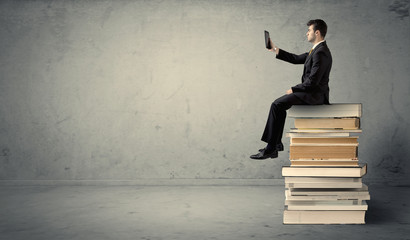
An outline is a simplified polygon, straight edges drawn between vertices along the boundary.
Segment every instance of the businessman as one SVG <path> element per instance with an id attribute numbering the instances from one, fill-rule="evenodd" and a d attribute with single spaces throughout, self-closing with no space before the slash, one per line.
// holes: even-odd
<path id="1" fill-rule="evenodd" d="M 250 156 L 251 159 L 261 160 L 269 158 L 278 158 L 278 151 L 283 151 L 282 137 L 286 116 L 286 111 L 293 105 L 312 105 L 329 104 L 329 76 L 332 64 L 332 57 L 330 52 L 324 39 L 327 31 L 327 26 L 325 22 L 319 18 L 315 20 L 311 20 L 307 23 L 308 29 L 306 35 L 308 40 L 313 46 L 310 51 L 300 55 L 290 53 L 278 48 L 271 42 L 272 47 L 269 51 L 276 53 L 276 58 L 294 64 L 304 64 L 304 68 L 301 83 L 290 88 L 284 95 L 273 102 L 270 109 L 267 122 L 261 140 L 267 143 L 266 147 L 262 149 L 256 154 Z"/>

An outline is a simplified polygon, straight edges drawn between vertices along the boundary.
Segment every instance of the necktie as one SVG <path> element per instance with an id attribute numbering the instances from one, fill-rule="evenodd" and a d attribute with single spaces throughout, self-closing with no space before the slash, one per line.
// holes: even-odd
<path id="1" fill-rule="evenodd" d="M 313 48 L 309 51 L 309 55 L 310 55 L 313 49 Z"/>

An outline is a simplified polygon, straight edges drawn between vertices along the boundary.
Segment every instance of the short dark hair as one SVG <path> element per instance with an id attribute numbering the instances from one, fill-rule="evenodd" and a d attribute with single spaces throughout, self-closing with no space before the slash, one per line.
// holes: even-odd
<path id="1" fill-rule="evenodd" d="M 324 39 L 327 32 L 327 25 L 323 20 L 319 19 L 314 19 L 316 20 L 310 20 L 307 22 L 307 26 L 309 26 L 313 25 L 313 29 L 315 33 L 316 29 L 317 31 L 318 29 L 322 36 Z"/>

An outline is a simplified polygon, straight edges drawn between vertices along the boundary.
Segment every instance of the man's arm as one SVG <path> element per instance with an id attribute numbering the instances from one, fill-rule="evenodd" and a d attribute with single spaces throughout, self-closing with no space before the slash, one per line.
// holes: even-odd
<path id="1" fill-rule="evenodd" d="M 276 54 L 276 58 L 289 62 L 295 64 L 304 64 L 306 59 L 309 54 L 310 53 L 306 53 L 299 55 L 289 53 L 281 49 L 279 49 L 270 39 L 270 45 L 273 47 L 270 49 L 268 49 L 269 51 L 277 53 Z"/>
<path id="2" fill-rule="evenodd" d="M 277 49 L 278 51 L 276 57 L 278 59 L 294 64 L 304 64 L 309 54 L 307 53 L 306 53 L 299 55 L 293 54 L 281 49 Z"/>

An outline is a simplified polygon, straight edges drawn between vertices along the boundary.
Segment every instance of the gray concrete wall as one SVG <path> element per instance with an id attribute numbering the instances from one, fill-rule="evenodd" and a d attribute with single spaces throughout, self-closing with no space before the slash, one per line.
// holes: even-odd
<path id="1" fill-rule="evenodd" d="M 333 55 L 333 68 L 331 74 L 331 102 L 362 102 L 364 109 L 359 150 L 360 161 L 369 163 L 368 178 L 399 182 L 409 181 L 410 70 L 409 57 L 410 50 L 409 1 L 332 1 L 322 0 L 300 1 L 178 1 L 0 1 L 0 180 L 110 180 L 168 178 L 281 178 L 281 166 L 288 163 L 288 152 L 282 153 L 279 159 L 256 162 L 250 160 L 248 156 L 264 145 L 260 140 L 271 102 L 300 81 L 303 66 L 297 66 L 278 61 L 264 47 L 263 30 L 269 30 L 274 41 L 280 48 L 297 53 L 308 51 L 311 46 L 305 38 L 307 20 L 322 17 L 329 25 L 327 41 Z M 292 120 L 288 120 L 286 128 L 292 127 Z M 284 139 L 286 150 L 289 139 Z"/>

